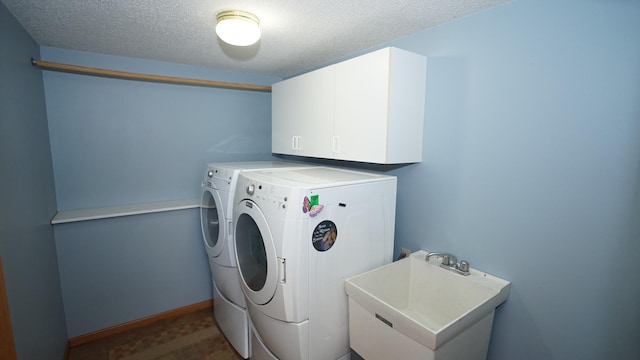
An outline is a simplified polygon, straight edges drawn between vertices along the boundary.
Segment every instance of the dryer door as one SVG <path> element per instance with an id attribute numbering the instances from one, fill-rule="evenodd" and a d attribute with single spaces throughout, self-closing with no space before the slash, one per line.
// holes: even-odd
<path id="1" fill-rule="evenodd" d="M 201 225 L 206 252 L 211 257 L 218 257 L 224 247 L 224 228 L 225 220 L 221 210 L 221 200 L 217 191 L 211 188 L 204 188 L 201 200 Z"/>
<path id="2" fill-rule="evenodd" d="M 237 218 L 235 216 L 235 237 L 236 257 L 245 293 L 252 302 L 259 305 L 268 303 L 272 298 L 275 292 L 279 277 L 278 270 L 279 260 L 276 255 L 273 239 L 264 215 L 255 202 L 248 200 L 243 200 L 238 206 Z"/>

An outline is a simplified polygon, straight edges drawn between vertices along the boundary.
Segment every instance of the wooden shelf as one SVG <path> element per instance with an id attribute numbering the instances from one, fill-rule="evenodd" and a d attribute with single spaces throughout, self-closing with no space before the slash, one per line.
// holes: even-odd
<path id="1" fill-rule="evenodd" d="M 59 224 L 84 221 L 126 216 L 161 212 L 195 208 L 199 208 L 201 203 L 199 199 L 187 199 L 185 200 L 179 200 L 159 202 L 135 204 L 98 208 L 94 208 L 71 210 L 64 210 L 57 213 L 51 221 L 52 225 Z"/>

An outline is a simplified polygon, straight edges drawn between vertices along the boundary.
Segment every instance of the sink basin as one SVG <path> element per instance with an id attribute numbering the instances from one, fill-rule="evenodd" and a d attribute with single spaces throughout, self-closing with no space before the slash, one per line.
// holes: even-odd
<path id="1" fill-rule="evenodd" d="M 410 344 L 420 351 L 420 358 L 452 358 L 456 359 L 471 358 L 485 358 L 492 326 L 495 308 L 507 299 L 511 283 L 473 268 L 467 277 L 440 267 L 441 259 L 433 256 L 429 261 L 425 261 L 426 251 L 416 251 L 406 258 L 348 279 L 345 284 L 349 301 L 350 335 L 352 348 L 366 358 L 383 358 L 394 354 L 382 355 L 385 350 L 390 352 L 408 349 Z M 444 349 L 445 354 L 454 354 L 448 357 L 436 357 L 438 349 Z M 473 355 L 468 357 L 460 353 L 461 349 L 473 350 Z M 387 343 L 396 338 L 400 341 L 399 345 Z M 455 345 L 446 344 L 457 338 Z M 405 353 L 402 358 L 410 358 Z"/>

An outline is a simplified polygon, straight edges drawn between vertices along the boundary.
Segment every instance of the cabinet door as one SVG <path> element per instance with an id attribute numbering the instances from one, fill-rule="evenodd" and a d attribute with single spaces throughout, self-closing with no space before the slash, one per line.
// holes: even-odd
<path id="1" fill-rule="evenodd" d="M 272 86 L 272 152 L 276 153 L 318 157 L 331 157 L 331 144 L 333 132 L 334 100 L 334 67 L 330 67 L 321 69 L 277 83 Z"/>
<path id="2" fill-rule="evenodd" d="M 345 61 L 336 65 L 335 134 L 334 144 L 334 158 L 344 160 L 352 160 L 376 163 L 385 163 L 387 146 L 387 128 L 389 96 L 389 49 L 387 48 Z"/>
<path id="3" fill-rule="evenodd" d="M 396 48 L 386 48 L 337 64 L 336 72 L 336 94 L 335 139 L 337 150 L 334 154 L 335 159 L 361 161 L 386 164 L 420 162 L 422 158 L 422 149 L 426 72 L 426 57 Z"/>
<path id="4" fill-rule="evenodd" d="M 410 163 L 422 161 L 424 112 L 425 104 L 427 57 L 400 49 L 392 48 L 389 66 L 390 71 L 388 128 L 387 139 L 388 147 L 386 157 L 388 163 Z"/>

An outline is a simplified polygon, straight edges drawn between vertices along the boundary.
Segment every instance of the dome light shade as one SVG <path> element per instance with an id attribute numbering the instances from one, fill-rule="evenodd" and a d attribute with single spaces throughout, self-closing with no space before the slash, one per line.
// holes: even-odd
<path id="1" fill-rule="evenodd" d="M 224 11 L 217 14 L 217 19 L 216 32 L 218 37 L 223 41 L 231 45 L 240 46 L 248 46 L 253 44 L 258 41 L 261 35 L 258 17 L 250 13 L 236 10 L 229 11 Z"/>

